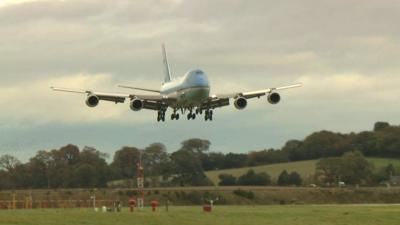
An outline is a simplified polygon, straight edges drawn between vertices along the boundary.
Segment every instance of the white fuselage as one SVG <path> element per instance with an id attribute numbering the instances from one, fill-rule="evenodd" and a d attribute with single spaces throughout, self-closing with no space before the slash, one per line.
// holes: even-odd
<path id="1" fill-rule="evenodd" d="M 206 100 L 209 98 L 210 88 L 208 80 L 205 74 L 200 70 L 191 70 L 182 77 L 178 78 L 166 83 L 163 83 L 160 91 L 162 95 L 169 96 L 173 96 L 178 100 L 169 106 L 176 108 L 187 108 L 199 106 Z"/>

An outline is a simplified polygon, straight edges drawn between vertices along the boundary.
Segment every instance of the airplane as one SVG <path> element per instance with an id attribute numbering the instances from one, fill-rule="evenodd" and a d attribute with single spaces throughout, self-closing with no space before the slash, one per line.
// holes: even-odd
<path id="1" fill-rule="evenodd" d="M 128 98 L 131 111 L 138 111 L 145 109 L 157 111 L 157 121 L 165 121 L 166 112 L 168 108 L 172 108 L 171 120 L 179 120 L 180 116 L 179 111 L 184 115 L 187 111 L 187 119 L 192 120 L 196 119 L 196 115 L 204 114 L 205 121 L 213 121 L 213 109 L 230 105 L 230 99 L 233 99 L 234 107 L 239 110 L 245 109 L 247 105 L 247 100 L 253 98 L 267 95 L 267 101 L 274 105 L 279 103 L 281 99 L 280 95 L 277 91 L 294 88 L 301 87 L 301 83 L 274 88 L 247 92 L 236 92 L 218 95 L 210 95 L 210 85 L 206 75 L 202 70 L 198 69 L 189 70 L 184 76 L 173 79 L 171 75 L 170 69 L 164 44 L 162 46 L 162 53 L 165 77 L 160 89 L 152 89 L 120 85 L 119 87 L 124 88 L 154 93 L 155 94 L 135 94 L 96 92 L 98 91 L 65 88 L 55 87 L 51 87 L 52 90 L 57 91 L 87 94 L 86 103 L 88 107 L 96 107 L 100 101 L 109 101 L 117 103 L 124 103 Z"/>

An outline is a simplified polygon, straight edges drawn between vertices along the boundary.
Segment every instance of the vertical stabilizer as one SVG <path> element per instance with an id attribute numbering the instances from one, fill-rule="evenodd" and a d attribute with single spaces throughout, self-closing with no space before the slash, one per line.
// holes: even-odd
<path id="1" fill-rule="evenodd" d="M 164 82 L 166 83 L 171 81 L 171 77 L 170 70 L 167 58 L 166 49 L 165 51 L 165 46 L 166 45 L 162 44 L 162 50 L 163 58 L 163 62 L 165 70 L 165 75 Z"/>

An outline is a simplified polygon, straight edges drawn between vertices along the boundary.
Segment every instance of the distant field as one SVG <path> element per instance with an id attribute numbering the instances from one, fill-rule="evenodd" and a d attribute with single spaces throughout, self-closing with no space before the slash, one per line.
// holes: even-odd
<path id="1" fill-rule="evenodd" d="M 273 179 L 277 179 L 277 178 L 282 171 L 286 169 L 288 172 L 294 171 L 298 172 L 303 178 L 306 181 L 314 175 L 315 171 L 315 165 L 318 160 L 309 160 L 305 161 L 293 162 L 267 165 L 261 166 L 232 169 L 223 170 L 211 171 L 206 172 L 206 174 L 216 185 L 219 182 L 218 175 L 223 173 L 227 174 L 231 174 L 237 177 L 245 173 L 250 169 L 254 169 L 257 172 L 265 172 L 269 174 Z M 391 163 L 400 170 L 400 159 L 378 158 L 367 158 L 375 164 L 375 169 L 379 169 Z"/>
<path id="2" fill-rule="evenodd" d="M 290 206 L 217 206 L 212 213 L 203 213 L 200 206 L 182 207 L 171 207 L 168 213 L 162 207 L 158 212 L 152 213 L 149 208 L 142 212 L 129 213 L 126 208 L 122 213 L 108 213 L 94 212 L 88 209 L 80 210 L 73 209 L 51 210 L 4 210 L 0 211 L 0 225 L 110 225 L 126 225 L 130 224 L 141 225 L 157 225 L 161 224 L 168 225 L 209 225 L 213 224 L 220 225 L 266 224 L 273 225 L 342 225 L 346 224 L 351 225 L 398 225 L 400 220 L 400 205 L 395 205 L 294 205 Z"/>

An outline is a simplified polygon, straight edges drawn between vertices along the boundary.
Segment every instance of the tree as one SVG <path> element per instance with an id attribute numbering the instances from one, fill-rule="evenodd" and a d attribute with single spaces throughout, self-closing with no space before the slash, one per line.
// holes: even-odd
<path id="1" fill-rule="evenodd" d="M 385 172 L 388 177 L 395 175 L 396 175 L 396 170 L 392 163 L 391 163 L 387 165 L 384 169 Z"/>
<path id="2" fill-rule="evenodd" d="M 77 163 L 80 151 L 78 147 L 74 145 L 70 144 L 60 148 L 58 151 L 54 152 L 55 155 L 54 156 L 55 160 L 60 162 L 64 162 L 68 165 L 72 165 Z"/>
<path id="3" fill-rule="evenodd" d="M 92 147 L 85 146 L 81 152 L 79 156 L 79 163 L 75 170 L 75 175 L 77 171 L 79 173 L 78 177 L 82 177 L 82 174 L 90 174 L 92 169 L 95 171 L 95 174 L 92 174 L 90 178 L 86 181 L 80 180 L 74 184 L 75 186 L 86 187 L 90 187 L 90 185 L 94 185 L 91 187 L 104 187 L 107 185 L 107 181 L 110 179 L 111 173 L 110 169 L 106 161 L 108 155 L 101 152 Z"/>
<path id="4" fill-rule="evenodd" d="M 262 165 L 274 163 L 285 162 L 289 161 L 288 155 L 286 154 L 287 152 L 282 151 L 274 149 L 267 149 L 269 150 L 253 151 L 249 153 L 248 154 L 248 165 L 251 166 Z"/>
<path id="5" fill-rule="evenodd" d="M 366 160 L 360 151 L 353 151 L 355 152 L 350 152 L 343 154 L 340 172 L 341 180 L 349 184 L 360 184 L 367 183 L 371 180 L 373 172 L 373 164 Z"/>
<path id="6" fill-rule="evenodd" d="M 237 178 L 230 174 L 221 174 L 218 176 L 220 180 L 219 185 L 220 186 L 232 186 L 236 185 L 237 181 Z"/>
<path id="7" fill-rule="evenodd" d="M 361 152 L 357 151 L 345 153 L 341 158 L 325 158 L 318 161 L 316 167 L 316 176 L 319 181 L 323 183 L 334 184 L 340 181 L 342 181 L 348 184 L 364 184 L 370 182 L 372 178 L 373 172 L 373 164 L 368 161 L 364 157 Z"/>
<path id="8" fill-rule="evenodd" d="M 201 158 L 202 166 L 205 171 L 207 171 L 219 169 L 223 168 L 224 166 L 225 155 L 223 153 L 217 152 L 209 152 L 211 153 L 204 154 Z"/>
<path id="9" fill-rule="evenodd" d="M 123 148 L 115 152 L 113 161 L 111 164 L 115 178 L 120 179 L 131 179 L 136 173 L 136 164 L 139 160 L 140 156 L 140 150 L 134 147 L 123 147 Z"/>
<path id="10" fill-rule="evenodd" d="M 316 180 L 322 183 L 322 184 L 326 184 L 330 185 L 335 184 L 339 181 L 339 179 L 341 168 L 341 159 L 337 157 L 332 157 L 328 158 L 323 158 L 318 161 L 316 165 L 316 170 L 315 177 L 316 175 Z"/>
<path id="11" fill-rule="evenodd" d="M 166 164 L 169 163 L 169 158 L 165 145 L 164 145 L 160 143 L 153 143 L 144 149 L 144 153 L 142 159 L 145 166 L 145 173 L 151 176 L 163 175 L 167 166 Z"/>
<path id="12" fill-rule="evenodd" d="M 94 166 L 86 163 L 84 163 L 77 166 L 74 171 L 74 185 L 75 187 L 86 188 L 98 187 L 98 178 L 99 174 Z"/>
<path id="13" fill-rule="evenodd" d="M 34 188 L 41 188 L 45 187 L 50 188 L 51 186 L 51 173 L 54 169 L 54 160 L 51 153 L 43 150 L 42 150 L 36 153 L 36 155 L 30 159 L 29 164 L 29 170 L 32 175 L 33 185 Z"/>
<path id="14" fill-rule="evenodd" d="M 300 160 L 305 159 L 305 158 L 302 147 L 303 142 L 302 141 L 294 140 L 289 140 L 282 149 L 282 152 L 286 154 L 290 161 L 296 161 Z"/>
<path id="15" fill-rule="evenodd" d="M 5 169 L 6 171 L 10 171 L 14 170 L 17 166 L 21 164 L 21 162 L 15 157 L 7 154 L 0 157 L 0 169 Z"/>
<path id="16" fill-rule="evenodd" d="M 200 155 L 205 153 L 205 152 L 209 150 L 211 144 L 210 141 L 202 139 L 194 138 L 193 139 L 189 139 L 182 142 L 182 146 L 180 150 L 190 151 L 194 153 L 196 153 Z"/>
<path id="17" fill-rule="evenodd" d="M 277 182 L 279 186 L 286 186 L 290 184 L 290 180 L 288 172 L 285 170 L 283 170 L 280 175 L 279 174 L 278 180 Z"/>
<path id="18" fill-rule="evenodd" d="M 179 184 L 181 186 L 199 186 L 210 185 L 212 184 L 206 176 L 201 165 L 201 161 L 197 156 L 197 154 L 191 151 L 182 150 L 178 150 L 171 155 L 172 164 L 174 165 L 174 173 L 176 177 L 174 178 L 174 182 Z"/>
<path id="19" fill-rule="evenodd" d="M 374 125 L 374 130 L 375 132 L 379 131 L 383 131 L 385 128 L 390 127 L 390 124 L 386 122 L 376 122 Z"/>
<path id="20" fill-rule="evenodd" d="M 247 160 L 247 154 L 232 153 L 228 153 L 227 155 L 226 153 L 225 159 L 223 165 L 223 169 L 236 168 L 238 168 L 246 166 Z"/>

